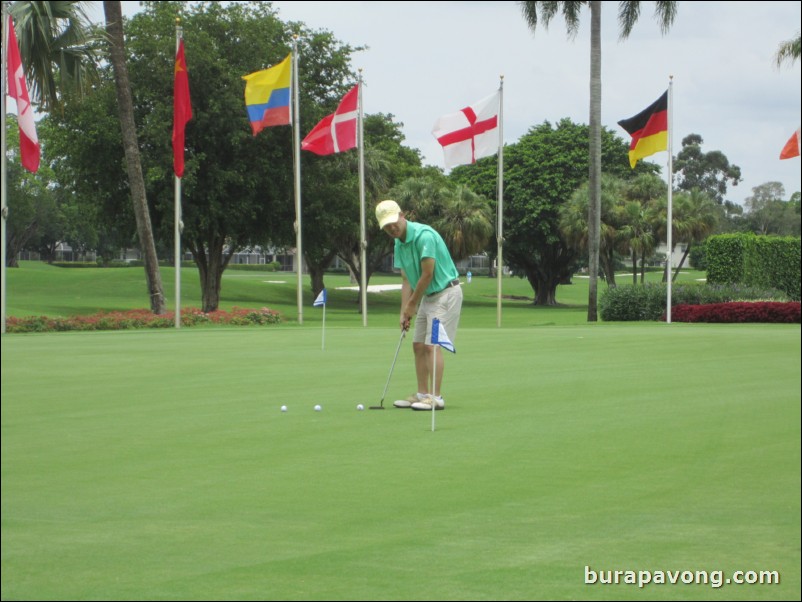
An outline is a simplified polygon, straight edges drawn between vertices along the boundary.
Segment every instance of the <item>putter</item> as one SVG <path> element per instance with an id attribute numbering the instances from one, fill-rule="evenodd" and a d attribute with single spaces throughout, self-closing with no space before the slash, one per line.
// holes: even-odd
<path id="1" fill-rule="evenodd" d="M 380 401 L 380 405 L 376 406 L 370 406 L 369 409 L 374 410 L 383 410 L 384 408 L 383 404 L 394 368 L 399 352 L 401 345 L 406 333 L 406 329 L 402 329 L 401 335 L 397 346 L 393 360 L 387 380 L 382 397 Z"/>

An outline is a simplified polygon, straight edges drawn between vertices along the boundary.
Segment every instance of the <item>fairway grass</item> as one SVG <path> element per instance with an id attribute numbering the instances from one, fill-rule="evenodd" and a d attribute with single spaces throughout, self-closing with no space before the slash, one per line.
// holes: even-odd
<path id="1" fill-rule="evenodd" d="M 2 599 L 228 600 L 537 599 L 783 600 L 800 598 L 800 333 L 799 325 L 609 324 L 564 325 L 537 312 L 505 308 L 505 319 L 517 326 L 495 329 L 494 299 L 483 311 L 468 309 L 456 341 L 457 355 L 446 358 L 446 411 L 436 413 L 436 432 L 431 432 L 431 414 L 406 410 L 356 411 L 356 404 L 375 405 L 381 397 L 397 341 L 397 297 L 366 328 L 332 323 L 322 352 L 320 322 L 312 326 L 12 335 L 2 336 Z M 585 566 L 595 571 L 722 571 L 725 580 L 738 571 L 778 571 L 779 585 L 585 585 Z M 402 346 L 385 405 L 413 391 L 412 355 L 409 340 Z"/>
<path id="2" fill-rule="evenodd" d="M 37 316 L 63 317 L 134 309 L 149 308 L 144 268 L 61 268 L 39 262 L 23 261 L 20 268 L 8 270 L 7 315 L 16 317 Z M 510 277 L 503 278 L 503 297 L 502 324 L 507 327 L 583 324 L 587 321 L 588 279 L 577 274 L 570 283 L 558 286 L 556 296 L 558 305 L 554 307 L 533 306 L 533 289 L 524 278 Z M 270 307 L 282 315 L 285 324 L 298 324 L 298 312 L 295 274 L 286 272 L 252 272 L 229 269 L 224 272 L 219 309 Z M 495 327 L 497 323 L 497 280 L 483 276 L 474 276 L 470 285 L 462 277 L 464 297 L 461 326 L 473 327 Z M 324 283 L 328 290 L 326 321 L 328 326 L 362 326 L 359 310 L 359 293 L 347 275 L 326 273 Z M 400 291 L 368 293 L 368 325 L 373 326 L 391 326 L 397 323 L 400 304 Z M 198 274 L 195 266 L 181 269 L 181 299 L 183 308 L 202 308 Z M 322 325 L 322 309 L 311 306 L 314 298 L 306 276 L 303 282 L 303 325 Z M 173 311 L 175 298 L 175 270 L 162 267 L 161 272 L 168 311 Z M 400 275 L 373 274 L 369 285 L 400 284 Z M 685 271 L 680 274 L 678 282 L 694 282 L 705 276 L 703 272 Z M 647 272 L 647 281 L 659 281 L 662 273 Z M 631 284 L 631 276 L 618 274 L 618 283 Z M 600 285 L 600 296 L 606 286 Z"/>

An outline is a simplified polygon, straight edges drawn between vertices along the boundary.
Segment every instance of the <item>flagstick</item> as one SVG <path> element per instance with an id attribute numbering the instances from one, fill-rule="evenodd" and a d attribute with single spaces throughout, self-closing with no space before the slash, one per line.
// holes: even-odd
<path id="1" fill-rule="evenodd" d="M 672 229 L 673 224 L 672 205 L 673 198 L 672 189 L 673 175 L 672 140 L 673 118 L 672 120 L 673 104 L 673 76 L 670 76 L 668 100 L 668 131 L 667 135 L 668 165 L 667 224 L 667 292 L 666 315 L 666 323 L 671 323 L 672 301 L 672 258 L 673 250 Z"/>
<path id="2" fill-rule="evenodd" d="M 174 175 L 174 208 L 175 212 L 174 219 L 175 223 L 174 228 L 174 258 L 175 280 L 175 328 L 180 330 L 181 324 L 181 256 L 181 198 L 182 178 Z M 182 29 L 180 25 L 180 19 L 176 17 L 176 55 L 178 52 L 182 35 Z"/>
<path id="3" fill-rule="evenodd" d="M 501 327 L 502 300 L 503 250 L 503 85 L 504 75 L 500 76 L 499 99 L 499 141 L 497 177 L 498 186 L 497 199 L 498 197 L 497 220 L 497 328 Z"/>
<path id="4" fill-rule="evenodd" d="M 6 232 L 7 210 L 7 183 L 6 164 L 7 160 L 6 149 L 6 87 L 8 22 L 6 16 L 6 3 L 2 2 L 2 8 L 1 12 L 3 32 L 2 49 L 2 69 L 0 73 L 0 106 L 2 126 L 0 145 L 0 172 L 2 184 L 0 184 L 0 202 L 2 214 L 0 216 L 0 295 L 2 299 L 0 303 L 0 333 L 5 334 L 6 330 Z"/>
<path id="5" fill-rule="evenodd" d="M 300 146 L 299 104 L 298 53 L 297 36 L 293 36 L 292 67 L 292 83 L 291 88 L 294 100 L 294 109 L 292 113 L 294 148 L 295 182 L 296 239 L 297 275 L 297 298 L 298 320 L 299 324 L 303 324 L 303 294 L 302 290 L 303 272 L 302 229 L 301 202 L 301 179 Z"/>
<path id="6" fill-rule="evenodd" d="M 360 210 L 360 281 L 363 327 L 367 327 L 367 269 L 366 250 L 367 246 L 366 235 L 365 183 L 364 162 L 363 112 L 362 83 L 362 69 L 359 70 L 358 91 L 358 117 L 357 140 L 359 151 L 359 188 Z"/>
<path id="7" fill-rule="evenodd" d="M 323 316 L 322 337 L 322 345 L 321 349 L 325 351 L 325 334 L 326 312 L 326 304 L 324 301 L 323 306 Z"/>
<path id="8" fill-rule="evenodd" d="M 431 411 L 432 417 L 432 423 L 431 428 L 432 432 L 435 432 L 435 425 L 436 399 L 436 357 L 438 350 L 439 345 L 432 345 L 433 357 L 432 384 L 432 407 Z"/>

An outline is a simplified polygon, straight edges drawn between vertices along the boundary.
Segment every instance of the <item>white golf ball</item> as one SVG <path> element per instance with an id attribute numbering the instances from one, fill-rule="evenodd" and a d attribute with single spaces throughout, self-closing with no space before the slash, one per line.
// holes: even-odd
<path id="1" fill-rule="evenodd" d="M 364 408 L 363 404 L 358 404 L 357 406 L 357 410 L 360 411 L 364 410 Z"/>
<path id="2" fill-rule="evenodd" d="M 280 408 L 282 412 L 287 412 L 287 407 L 286 405 L 282 405 L 281 408 Z"/>
<path id="3" fill-rule="evenodd" d="M 314 410 L 319 412 L 322 411 L 322 406 L 320 405 L 315 405 Z"/>

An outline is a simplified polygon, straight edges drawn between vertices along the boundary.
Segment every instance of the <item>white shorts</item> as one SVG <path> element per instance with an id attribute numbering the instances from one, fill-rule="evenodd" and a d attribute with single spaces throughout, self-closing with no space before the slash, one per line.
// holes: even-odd
<path id="1" fill-rule="evenodd" d="M 463 296 L 461 286 L 452 286 L 436 294 L 424 297 L 420 303 L 416 315 L 413 342 L 418 343 L 431 343 L 431 326 L 433 318 L 438 318 L 443 325 L 451 342 L 454 343 L 459 321 Z"/>

